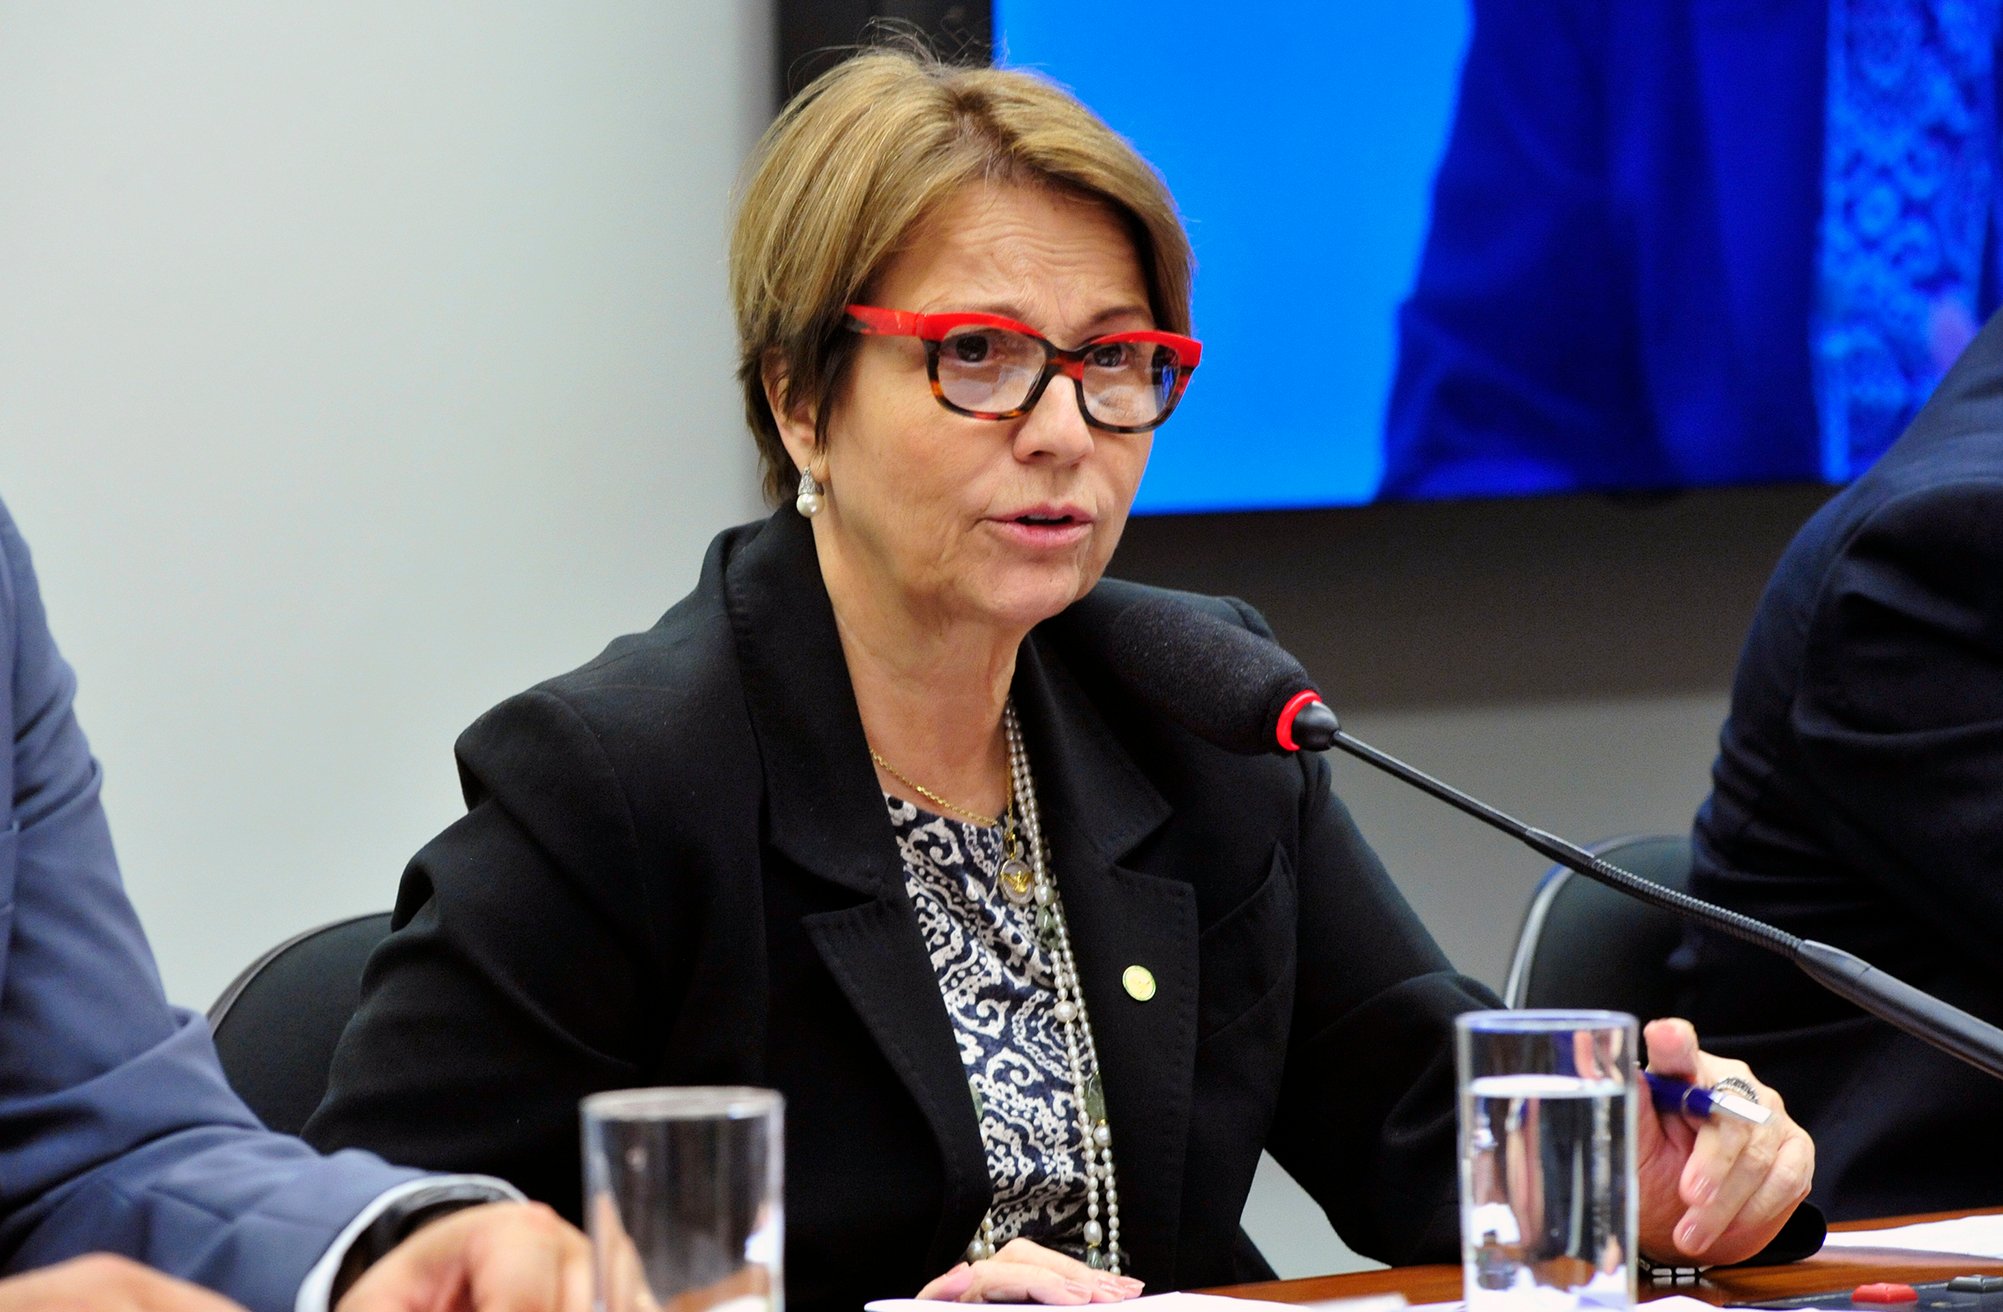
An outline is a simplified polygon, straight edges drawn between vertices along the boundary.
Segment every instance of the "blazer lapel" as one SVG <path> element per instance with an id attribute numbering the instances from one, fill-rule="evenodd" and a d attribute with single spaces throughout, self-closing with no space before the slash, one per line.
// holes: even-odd
<path id="1" fill-rule="evenodd" d="M 1171 809 L 1126 752 L 1084 691 L 1058 662 L 1044 658 L 1034 637 L 1019 656 L 1015 688 L 1033 779 L 1100 1060 L 1120 1193 L 1122 1236 L 1130 1270 L 1161 1281 L 1175 1270 L 1193 1084 L 1197 996 L 1198 939 L 1196 898 L 1188 882 L 1127 869 L 1119 861 L 1167 821 Z M 1122 979 L 1135 965 L 1149 973 L 1155 990 L 1145 1001 L 1133 996 Z"/>
<path id="2" fill-rule="evenodd" d="M 814 876 L 859 895 L 854 905 L 804 916 L 802 923 L 828 969 L 921 1110 L 945 1164 L 944 1207 L 929 1248 L 929 1270 L 943 1270 L 961 1256 L 991 1201 L 992 1191 L 966 1075 L 896 858 L 893 834 L 875 775 L 808 527 L 789 507 L 776 514 L 724 564 L 726 606 L 743 671 L 747 702 L 765 771 L 771 844 L 792 863 Z"/>
<path id="3" fill-rule="evenodd" d="M 920 1108 L 937 1143 L 944 1165 L 943 1206 L 928 1247 L 927 1271 L 940 1272 L 962 1258 L 992 1200 L 992 1187 L 966 1073 L 939 997 L 939 983 L 924 949 L 922 932 L 900 888 L 901 907 L 882 897 L 849 909 L 810 915 L 802 921 L 827 967 Z"/>

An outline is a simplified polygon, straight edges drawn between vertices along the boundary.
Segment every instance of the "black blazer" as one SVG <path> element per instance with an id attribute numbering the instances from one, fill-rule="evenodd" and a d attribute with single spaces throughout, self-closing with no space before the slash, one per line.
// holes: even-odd
<path id="1" fill-rule="evenodd" d="M 1994 1022 L 2003 1023 L 2003 972 L 1996 963 L 2003 926 L 2003 319 L 1995 319 L 1970 346 L 1921 415 L 1872 470 L 1818 511 L 1789 546 L 1762 600 L 1740 662 L 1709 799 L 1696 820 L 1693 892 L 1841 948 Z M 1712 1049 L 1748 1059 L 1818 1141 L 1815 1198 L 1839 1219 L 2003 1203 L 2003 1086 L 1825 993 L 1780 958 L 1694 931 L 1675 962 L 1686 975 L 1686 1009 Z"/>
<path id="2" fill-rule="evenodd" d="M 856 1309 L 866 1298 L 910 1294 L 961 1257 L 991 1193 L 965 1074 L 904 883 L 807 527 L 787 510 L 716 539 L 695 590 L 649 631 L 617 640 L 595 662 L 503 703 L 472 726 L 456 746 L 469 813 L 420 852 L 403 877 L 394 932 L 368 966 L 362 1005 L 335 1058 L 330 1094 L 305 1133 L 320 1148 L 366 1145 L 399 1162 L 496 1173 L 575 1218 L 579 1201 L 578 1098 L 596 1090 L 657 1084 L 758 1083 L 787 1097 L 787 1290 L 794 1307 Z M 1102 1061 L 1130 1269 L 1159 1289 L 1262 1275 L 1237 1226 L 1261 1147 L 1269 1147 L 1359 1250 L 1392 1262 L 1450 1257 L 1456 1236 L 1450 1017 L 1495 999 L 1451 970 L 1332 795 L 1322 760 L 1232 757 L 1139 710 L 1092 662 L 1098 596 L 1029 636 L 1018 659 L 1017 700 Z M 1160 991 L 1139 1003 L 1119 983 L 1128 964 L 1148 966 Z M 1248 609 L 1205 599 L 1220 615 L 1256 625 Z"/>

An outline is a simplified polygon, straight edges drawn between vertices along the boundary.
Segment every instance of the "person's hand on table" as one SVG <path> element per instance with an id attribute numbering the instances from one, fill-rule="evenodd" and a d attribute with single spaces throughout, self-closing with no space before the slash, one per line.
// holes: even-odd
<path id="1" fill-rule="evenodd" d="M 991 1259 L 957 1265 L 925 1286 L 916 1296 L 921 1299 L 969 1302 L 1033 1302 L 1056 1305 L 1077 1305 L 1123 1301 L 1142 1292 L 1142 1281 L 1093 1269 L 1087 1264 L 1019 1237 L 1000 1248 Z"/>
<path id="2" fill-rule="evenodd" d="M 336 1312 L 589 1312 L 591 1296 L 590 1250 L 583 1236 L 544 1205 L 532 1203 L 491 1203 L 460 1210 L 421 1227 L 366 1271 L 340 1301 Z"/>
<path id="3" fill-rule="evenodd" d="M 1728 1077 L 1744 1081 L 1757 1092 L 1756 1102 L 1774 1115 L 1760 1126 L 1720 1113 L 1699 1122 L 1677 1112 L 1657 1112 L 1646 1097 L 1640 1099 L 1636 1153 L 1639 1174 L 1640 1252 L 1658 1261 L 1711 1265 L 1744 1261 L 1760 1251 L 1807 1196 L 1813 1180 L 1814 1144 L 1806 1132 L 1788 1117 L 1780 1093 L 1759 1083 L 1745 1063 L 1702 1052 L 1692 1025 L 1680 1019 L 1652 1020 L 1644 1029 L 1650 1071 L 1710 1088 Z"/>
<path id="4" fill-rule="evenodd" d="M 108 1254 L 90 1254 L 23 1275 L 0 1279 L 0 1312 L 73 1312 L 85 1308 L 93 1312 L 245 1312 L 238 1304 L 207 1290 L 163 1274 L 125 1258 Z"/>

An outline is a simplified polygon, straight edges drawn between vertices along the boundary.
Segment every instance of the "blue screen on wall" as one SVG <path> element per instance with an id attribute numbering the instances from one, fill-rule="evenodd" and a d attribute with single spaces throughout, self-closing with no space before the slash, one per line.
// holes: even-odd
<path id="1" fill-rule="evenodd" d="M 1383 501 L 1849 479 L 1896 437 L 1994 304 L 2003 277 L 1995 199 L 2003 184 L 1994 128 L 1999 77 L 1980 58 L 2003 34 L 1912 7 L 1851 32 L 1853 6 L 1806 1 L 1757 7 L 1500 0 L 1169 0 L 1112 12 L 1066 0 L 993 0 L 995 61 L 1041 71 L 1070 88 L 1161 169 L 1185 217 L 1198 261 L 1193 320 L 1206 356 L 1176 417 L 1158 433 L 1138 509 L 1159 512 L 1352 505 Z M 1888 73 L 1878 50 L 1904 51 Z"/>

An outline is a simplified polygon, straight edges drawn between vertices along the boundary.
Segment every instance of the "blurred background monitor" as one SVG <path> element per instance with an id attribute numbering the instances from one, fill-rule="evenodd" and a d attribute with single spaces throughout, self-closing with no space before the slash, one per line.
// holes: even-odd
<path id="1" fill-rule="evenodd" d="M 781 57 L 794 89 L 876 18 L 918 27 L 949 57 L 1039 70 L 1074 91 L 1161 170 L 1184 213 L 1196 253 L 1195 332 L 1206 344 L 1204 363 L 1175 418 L 1159 433 L 1137 507 L 1142 513 L 1307 508 L 1580 491 L 1658 493 L 1693 487 L 1846 480 L 1909 418 L 1909 407 L 1866 444 L 1831 439 L 1809 371 L 1823 166 L 1825 7 L 1813 0 L 1763 8 L 1758 21 L 1707 27 L 1667 4 L 1565 30 L 1540 6 L 1487 9 L 1491 52 L 1472 117 L 1486 126 L 1454 149 L 1480 181 L 1442 221 L 1454 296 L 1496 294 L 1446 329 L 1426 310 L 1411 318 L 1434 352 L 1412 371 L 1432 388 L 1386 421 L 1400 349 L 1399 325 L 1434 224 L 1435 181 L 1453 127 L 1472 30 L 1471 0 L 1160 1 L 1115 15 L 1067 0 L 784 0 Z M 1525 256 L 1548 204 L 1563 215 L 1566 150 L 1604 163 L 1585 218 L 1557 218 L 1544 249 Z M 1629 67 L 1632 49 L 1655 49 L 1656 26 L 1691 49 Z M 1553 176 L 1534 175 L 1539 151 L 1560 160 Z"/>

